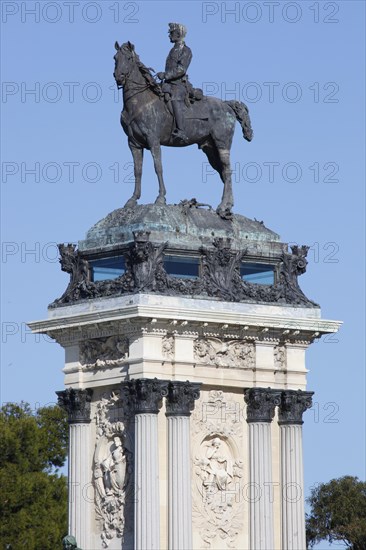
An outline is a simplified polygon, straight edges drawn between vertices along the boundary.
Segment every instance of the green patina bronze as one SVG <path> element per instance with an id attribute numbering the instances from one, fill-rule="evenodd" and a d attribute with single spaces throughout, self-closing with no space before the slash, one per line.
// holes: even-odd
<path id="1" fill-rule="evenodd" d="M 68 535 L 64 537 L 62 542 L 63 546 L 63 550 L 81 550 L 77 545 L 77 543 L 75 537 L 71 535 Z"/>

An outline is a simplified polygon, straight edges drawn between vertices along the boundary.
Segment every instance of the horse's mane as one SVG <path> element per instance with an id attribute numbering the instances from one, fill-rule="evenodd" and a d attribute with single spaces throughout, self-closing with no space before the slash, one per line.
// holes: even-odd
<path id="1" fill-rule="evenodd" d="M 135 53 L 136 63 L 138 67 L 140 72 L 144 78 L 150 88 L 154 93 L 160 97 L 162 97 L 163 93 L 160 84 L 156 82 L 156 81 L 151 73 L 152 69 L 145 66 L 140 60 L 139 56 Z"/>

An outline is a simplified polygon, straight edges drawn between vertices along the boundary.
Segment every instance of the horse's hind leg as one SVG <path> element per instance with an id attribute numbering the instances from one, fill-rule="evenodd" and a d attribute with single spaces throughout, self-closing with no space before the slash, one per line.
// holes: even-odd
<path id="1" fill-rule="evenodd" d="M 151 145 L 151 153 L 153 158 L 155 171 L 158 178 L 159 184 L 159 194 L 154 204 L 166 204 L 166 200 L 165 198 L 166 194 L 166 190 L 163 179 L 163 174 L 161 154 L 161 147 L 159 143 Z"/>
<path id="2" fill-rule="evenodd" d="M 222 217 L 229 217 L 231 214 L 231 210 L 234 204 L 233 200 L 232 181 L 231 175 L 230 154 L 230 149 L 222 149 L 217 149 L 221 164 L 221 170 L 220 174 L 224 185 L 223 193 L 221 201 L 216 211 Z"/>
<path id="3" fill-rule="evenodd" d="M 133 194 L 130 199 L 126 202 L 125 207 L 131 207 L 137 205 L 137 201 L 141 196 L 141 181 L 142 175 L 143 153 L 143 149 L 135 146 L 129 141 L 129 146 L 133 157 L 134 165 L 135 188 Z"/>

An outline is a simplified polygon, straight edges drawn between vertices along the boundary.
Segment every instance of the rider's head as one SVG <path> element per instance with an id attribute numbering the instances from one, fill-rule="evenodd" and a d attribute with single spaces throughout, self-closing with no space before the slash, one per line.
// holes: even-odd
<path id="1" fill-rule="evenodd" d="M 169 36 L 172 42 L 181 41 L 183 41 L 186 35 L 187 31 L 186 27 L 184 25 L 177 23 L 169 23 Z"/>

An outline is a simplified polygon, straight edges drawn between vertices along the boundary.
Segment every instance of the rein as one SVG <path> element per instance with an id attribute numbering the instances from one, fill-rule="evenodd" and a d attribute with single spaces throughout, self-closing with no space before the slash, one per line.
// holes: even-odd
<path id="1" fill-rule="evenodd" d="M 126 90 L 127 85 L 125 88 L 125 93 L 126 95 L 125 100 L 126 102 L 135 96 L 149 89 L 149 84 L 143 85 L 142 85 L 138 82 L 131 80 L 129 80 L 130 83 L 140 87 L 141 88 L 135 88 L 130 92 L 133 92 L 129 95 L 126 94 L 128 94 L 128 90 Z M 128 76 L 126 78 L 126 84 L 127 84 L 127 80 Z"/>

